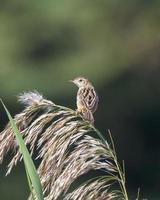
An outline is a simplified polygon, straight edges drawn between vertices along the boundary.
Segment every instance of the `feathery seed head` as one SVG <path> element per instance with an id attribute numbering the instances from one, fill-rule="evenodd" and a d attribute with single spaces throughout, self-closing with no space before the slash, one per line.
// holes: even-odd
<path id="1" fill-rule="evenodd" d="M 18 96 L 18 100 L 21 104 L 22 103 L 27 106 L 31 106 L 35 104 L 39 104 L 43 99 L 43 96 L 39 93 L 36 91 L 32 91 L 34 92 L 24 92 L 18 95 L 17 98 Z"/>
<path id="2" fill-rule="evenodd" d="M 46 99 L 40 94 L 37 91 L 25 93 L 18 96 L 18 100 L 27 106 L 21 113 L 17 114 L 14 118 L 16 124 L 21 133 L 25 143 L 29 148 L 30 156 L 37 152 L 37 158 L 42 159 L 37 170 L 42 184 L 45 200 L 57 200 L 62 197 L 65 200 L 80 200 L 89 199 L 104 200 L 128 199 L 125 187 L 125 181 L 124 172 L 119 172 L 119 166 L 114 148 L 112 148 L 96 128 L 89 123 L 81 119 L 74 110 L 62 106 L 56 105 L 52 102 Z M 13 156 L 8 166 L 7 174 L 11 173 L 11 169 L 17 164 L 17 162 L 22 160 L 22 156 L 14 136 L 10 122 L 0 134 L 0 164 L 2 163 L 5 155 L 11 150 Z M 72 184 L 80 178 L 93 170 L 98 171 L 104 171 L 104 176 L 89 178 L 80 186 L 80 185 L 75 189 L 71 190 Z M 115 190 L 112 186 L 115 182 L 119 183 L 121 190 Z M 88 80 L 82 77 L 74 79 L 74 81 L 80 81 L 82 78 L 87 84 L 91 84 Z M 102 140 L 93 137 L 93 132 L 98 134 Z M 32 199 L 31 195 L 28 200 Z"/>

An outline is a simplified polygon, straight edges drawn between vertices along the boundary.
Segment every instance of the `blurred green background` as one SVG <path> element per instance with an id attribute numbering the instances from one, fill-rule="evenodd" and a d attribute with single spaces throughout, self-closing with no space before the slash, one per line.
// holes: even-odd
<path id="1" fill-rule="evenodd" d="M 35 89 L 44 94 L 48 99 L 52 100 L 56 103 L 75 108 L 75 96 L 77 88 L 68 82 L 68 80 L 80 75 L 88 77 L 94 84 L 98 92 L 100 99 L 99 108 L 95 115 L 97 128 L 107 135 L 107 129 L 111 130 L 120 160 L 125 160 L 126 169 L 127 187 L 130 194 L 130 199 L 135 199 L 138 187 L 141 187 L 141 199 L 145 198 L 151 200 L 160 199 L 159 181 L 160 175 L 160 84 L 160 1 L 152 0 L 127 0 L 79 0 L 75 1 L 71 0 L 65 1 L 61 0 L 30 1 L 10 0 L 0 0 L 0 96 L 3 100 L 13 115 L 21 111 L 23 107 L 16 102 L 16 95 L 21 92 Z M 9 157 L 6 157 L 4 164 L 0 166 L 0 199 L 9 200 L 19 200 L 26 199 L 28 194 L 28 188 L 24 171 L 23 165 L 19 164 L 6 179 L 5 175 L 5 167 L 8 162 Z M 7 117 L 1 105 L 0 107 L 0 126 L 2 130 L 7 122 Z"/>

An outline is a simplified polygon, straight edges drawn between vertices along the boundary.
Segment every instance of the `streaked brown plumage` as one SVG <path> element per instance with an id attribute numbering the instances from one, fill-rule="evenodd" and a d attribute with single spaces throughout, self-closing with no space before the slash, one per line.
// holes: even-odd
<path id="1" fill-rule="evenodd" d="M 71 81 L 79 87 L 77 94 L 77 111 L 80 113 L 82 113 L 85 119 L 93 123 L 94 121 L 93 114 L 96 110 L 98 105 L 98 95 L 97 95 L 95 90 L 91 82 L 87 79 L 83 77 L 78 77 Z"/>

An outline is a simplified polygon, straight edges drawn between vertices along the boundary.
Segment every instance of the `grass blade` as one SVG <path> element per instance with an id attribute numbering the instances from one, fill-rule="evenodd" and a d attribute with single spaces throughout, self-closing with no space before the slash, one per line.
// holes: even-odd
<path id="1" fill-rule="evenodd" d="M 1 99 L 1 101 L 3 106 L 6 112 L 10 122 L 18 144 L 20 149 L 20 151 L 22 154 L 26 170 L 26 175 L 27 173 L 28 178 L 31 182 L 32 185 L 35 192 L 35 194 L 38 200 L 43 200 L 43 194 L 41 185 L 40 180 L 35 167 L 33 162 L 31 158 L 27 148 L 23 140 L 22 136 L 19 131 L 15 123 L 8 110 L 2 101 Z M 30 189 L 32 188 L 30 185 Z M 30 192 L 33 193 L 33 191 Z"/>

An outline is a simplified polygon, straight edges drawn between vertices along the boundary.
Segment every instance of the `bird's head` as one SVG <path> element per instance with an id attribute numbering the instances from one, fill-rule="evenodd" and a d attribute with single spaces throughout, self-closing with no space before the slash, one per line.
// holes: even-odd
<path id="1" fill-rule="evenodd" d="M 70 81 L 72 82 L 80 88 L 81 87 L 83 87 L 91 85 L 91 84 L 88 79 L 87 79 L 83 77 L 78 77 Z"/>

